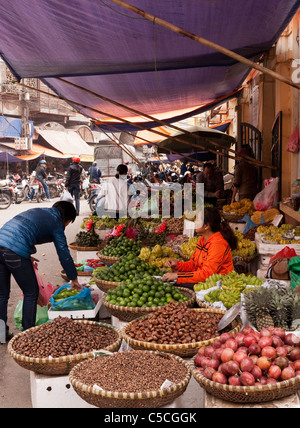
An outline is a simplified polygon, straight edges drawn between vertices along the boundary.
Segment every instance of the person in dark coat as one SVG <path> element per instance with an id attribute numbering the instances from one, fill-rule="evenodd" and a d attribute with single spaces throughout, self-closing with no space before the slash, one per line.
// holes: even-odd
<path id="1" fill-rule="evenodd" d="M 31 256 L 37 251 L 35 246 L 41 244 L 53 242 L 55 246 L 60 262 L 66 274 L 71 281 L 71 288 L 82 289 L 77 278 L 77 271 L 69 251 L 64 231 L 66 226 L 75 221 L 76 215 L 76 210 L 72 203 L 64 201 L 58 201 L 50 208 L 36 208 L 28 210 L 16 216 L 3 225 L 0 231 L 0 320 L 3 320 L 6 325 L 6 333 L 8 336 L 7 315 L 7 309 L 10 292 L 10 283 L 12 274 L 24 294 L 22 326 L 24 330 L 35 326 L 37 303 L 39 295 L 39 287 L 33 265 L 36 260 Z"/>
<path id="2" fill-rule="evenodd" d="M 89 181 L 92 183 L 100 183 L 101 173 L 100 169 L 97 166 L 97 162 L 94 162 L 92 166 L 90 167 L 87 175 L 89 176 Z"/>
<path id="3" fill-rule="evenodd" d="M 234 170 L 233 189 L 232 201 L 233 203 L 236 199 L 237 192 L 238 194 L 239 201 L 245 199 L 249 199 L 253 201 L 257 193 L 259 192 L 258 187 L 258 170 L 256 166 L 248 162 L 246 156 L 254 158 L 249 145 L 243 145 L 238 152 L 239 160 Z"/>
<path id="4" fill-rule="evenodd" d="M 203 167 L 203 172 L 201 172 L 197 175 L 196 180 L 197 183 L 204 183 L 204 202 L 216 206 L 218 198 L 222 198 L 224 194 L 224 182 L 223 177 L 220 171 L 216 170 L 213 164 L 206 162 Z"/>
<path id="5" fill-rule="evenodd" d="M 81 175 L 83 168 L 80 164 L 80 157 L 75 155 L 72 159 L 72 163 L 68 169 L 66 178 L 65 187 L 75 199 L 76 212 L 78 216 L 79 215 L 80 205 L 80 191 Z"/>

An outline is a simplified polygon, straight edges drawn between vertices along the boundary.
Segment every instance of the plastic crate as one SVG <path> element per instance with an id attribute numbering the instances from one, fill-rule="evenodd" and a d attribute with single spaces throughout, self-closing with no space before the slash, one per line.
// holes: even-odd
<path id="1" fill-rule="evenodd" d="M 48 311 L 48 317 L 51 321 L 52 320 L 60 316 L 62 317 L 66 317 L 76 319 L 91 319 L 96 318 L 97 315 L 102 305 L 103 300 L 105 294 L 99 289 L 95 286 L 91 286 L 91 289 L 98 294 L 99 298 L 99 299 L 94 309 L 90 310 L 64 311 L 55 311 L 51 310 L 51 307 Z"/>

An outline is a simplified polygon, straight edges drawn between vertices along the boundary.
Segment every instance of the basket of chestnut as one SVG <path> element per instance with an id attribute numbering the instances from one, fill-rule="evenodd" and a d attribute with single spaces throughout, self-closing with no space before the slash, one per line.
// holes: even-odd
<path id="1" fill-rule="evenodd" d="M 227 401 L 239 403 L 255 403 L 271 401 L 283 398 L 293 394 L 300 389 L 300 339 L 296 334 L 286 332 L 280 328 L 269 327 L 258 332 L 249 327 L 245 327 L 242 331 L 235 334 L 229 333 L 224 333 L 210 345 L 199 348 L 198 352 L 190 362 L 190 367 L 195 380 L 208 392 L 214 396 Z"/>

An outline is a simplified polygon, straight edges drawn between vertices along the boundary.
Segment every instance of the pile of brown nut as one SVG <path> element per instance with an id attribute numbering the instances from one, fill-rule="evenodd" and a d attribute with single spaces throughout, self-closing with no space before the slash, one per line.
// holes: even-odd
<path id="1" fill-rule="evenodd" d="M 169 304 L 152 313 L 146 317 L 133 321 L 126 329 L 126 334 L 133 339 L 145 342 L 151 342 L 159 344 L 182 344 L 198 342 L 209 340 L 220 335 L 218 334 L 217 326 L 223 315 L 209 312 L 200 312 L 187 307 L 185 304 L 180 302 L 176 303 L 171 301 Z"/>
<path id="2" fill-rule="evenodd" d="M 73 370 L 72 374 L 75 379 L 89 386 L 96 385 L 106 391 L 123 392 L 142 392 L 159 390 L 164 382 L 167 380 L 174 383 L 178 383 L 182 381 L 188 373 L 188 369 L 182 364 L 170 356 L 166 356 L 154 353 L 150 353 L 145 351 L 124 351 L 90 360 L 84 364 L 76 366 Z"/>
<path id="3" fill-rule="evenodd" d="M 16 339 L 13 345 L 14 351 L 22 355 L 35 358 L 46 358 L 50 356 L 54 358 L 64 356 L 84 353 L 105 348 L 116 341 L 118 336 L 116 331 L 109 327 L 105 327 L 94 324 L 87 324 L 75 321 L 65 317 L 58 317 L 52 321 L 30 330 L 26 331 Z"/>

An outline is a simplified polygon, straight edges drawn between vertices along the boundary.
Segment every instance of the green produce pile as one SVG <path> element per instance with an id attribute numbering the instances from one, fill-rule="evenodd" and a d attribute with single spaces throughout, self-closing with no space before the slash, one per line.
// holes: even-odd
<path id="1" fill-rule="evenodd" d="M 100 243 L 101 243 L 100 239 L 98 235 L 94 233 L 93 229 L 92 231 L 87 232 L 83 231 L 80 231 L 76 236 L 76 245 L 80 247 L 99 247 Z"/>
<path id="2" fill-rule="evenodd" d="M 194 291 L 198 292 L 196 291 L 206 290 L 208 289 L 216 286 L 217 282 L 223 278 L 223 275 L 221 274 L 213 274 L 204 281 L 206 282 L 199 282 L 199 283 L 194 285 Z"/>
<path id="3" fill-rule="evenodd" d="M 80 291 L 75 289 L 63 289 L 61 292 L 52 296 L 56 303 L 64 299 L 75 296 L 78 294 L 79 294 Z"/>
<path id="4" fill-rule="evenodd" d="M 100 253 L 101 255 L 113 257 L 120 257 L 126 255 L 124 254 L 132 253 L 136 255 L 139 255 L 142 247 L 141 242 L 130 239 L 124 236 L 123 237 L 121 236 L 111 241 L 111 243 L 101 250 Z"/>
<path id="5" fill-rule="evenodd" d="M 214 274 L 210 277 L 205 280 L 207 281 L 194 285 L 194 291 L 208 290 L 208 289 L 216 286 L 218 281 L 221 281 L 221 288 L 208 292 L 204 297 L 204 302 L 211 304 L 216 302 L 221 301 L 228 310 L 237 303 L 241 301 L 241 294 L 246 288 L 248 286 L 260 287 L 265 281 L 265 279 L 260 279 L 254 276 L 248 276 L 244 274 L 239 274 L 233 271 L 225 275 Z"/>
<path id="6" fill-rule="evenodd" d="M 107 294 L 106 301 L 114 305 L 132 307 L 155 307 L 164 306 L 172 300 L 178 302 L 185 302 L 190 299 L 181 293 L 181 291 L 173 285 L 163 283 L 163 282 L 152 277 L 147 273 L 137 275 L 135 279 L 126 281 L 121 284 L 114 289 L 110 289 Z"/>
<path id="7" fill-rule="evenodd" d="M 113 229 L 116 225 L 125 223 L 127 219 L 121 219 L 117 220 L 112 218 L 108 216 L 104 216 L 101 218 L 95 215 L 90 215 L 88 218 L 84 219 L 81 225 L 81 229 L 85 229 L 87 224 L 90 220 L 93 220 L 96 229 Z"/>
<path id="8" fill-rule="evenodd" d="M 111 268 L 104 269 L 100 271 L 96 274 L 97 278 L 102 280 L 116 282 L 120 282 L 124 281 L 128 279 L 135 280 L 136 275 L 148 273 L 151 276 L 156 275 L 160 275 L 161 273 L 160 269 L 157 266 L 148 264 L 143 261 L 133 253 L 129 253 L 121 258 L 117 263 L 113 264 Z"/>

